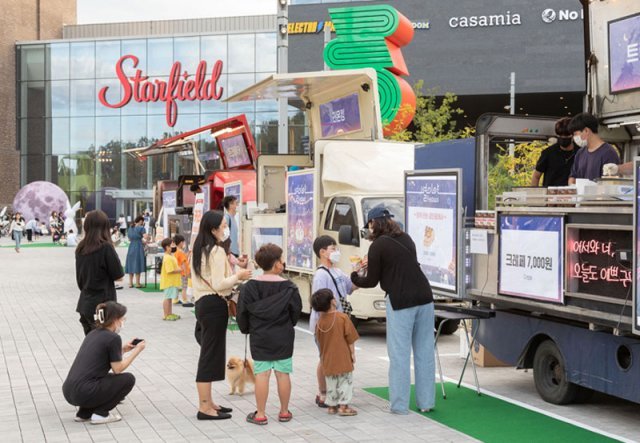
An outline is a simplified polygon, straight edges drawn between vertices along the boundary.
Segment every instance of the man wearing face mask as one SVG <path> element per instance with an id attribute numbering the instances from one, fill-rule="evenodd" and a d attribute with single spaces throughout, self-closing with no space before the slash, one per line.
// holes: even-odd
<path id="1" fill-rule="evenodd" d="M 598 135 L 598 121 L 594 116 L 588 113 L 582 113 L 573 117 L 569 125 L 569 130 L 573 135 L 573 140 L 576 145 L 584 148 L 577 152 L 570 176 L 569 180 L 569 184 L 575 184 L 576 179 L 583 178 L 591 180 L 603 177 L 603 165 L 611 163 L 616 164 L 620 164 L 620 159 L 616 149 L 609 144 L 603 141 Z"/>
<path id="2" fill-rule="evenodd" d="M 336 310 L 350 315 L 351 306 L 346 297 L 357 289 L 348 276 L 340 269 L 337 266 L 341 258 L 341 254 L 337 247 L 335 239 L 327 235 L 322 235 L 315 239 L 313 246 L 313 250 L 320 262 L 320 265 L 314 275 L 312 286 L 312 294 L 321 289 L 330 289 L 333 293 L 336 300 Z M 319 392 L 315 399 L 316 404 L 321 408 L 325 408 L 326 380 L 323 372 L 321 362 L 317 367 L 317 376 Z M 315 334 L 317 324 L 320 314 L 312 309 L 310 314 L 309 327 L 310 331 Z"/>
<path id="3" fill-rule="evenodd" d="M 577 149 L 572 142 L 572 135 L 569 131 L 569 124 L 571 120 L 568 116 L 556 121 L 555 131 L 558 138 L 558 142 L 543 150 L 536 165 L 531 181 L 531 186 L 539 187 L 540 178 L 543 177 L 542 185 L 545 187 L 552 186 L 567 186 Z"/>

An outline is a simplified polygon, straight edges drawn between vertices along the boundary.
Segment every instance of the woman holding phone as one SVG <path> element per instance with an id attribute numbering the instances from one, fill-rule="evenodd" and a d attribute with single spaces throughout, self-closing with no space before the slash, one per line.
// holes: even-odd
<path id="1" fill-rule="evenodd" d="M 123 346 L 121 338 L 119 334 L 125 322 L 126 307 L 110 300 L 97 306 L 95 317 L 97 327 L 86 336 L 63 384 L 63 395 L 69 403 L 79 408 L 74 420 L 78 422 L 91 422 L 91 424 L 105 424 L 121 420 L 121 416 L 111 411 L 129 394 L 135 383 L 135 378 L 132 374 L 124 372 L 133 361 L 145 349 L 145 341 L 137 339 L 130 341 Z M 122 355 L 129 352 L 127 356 Z"/>

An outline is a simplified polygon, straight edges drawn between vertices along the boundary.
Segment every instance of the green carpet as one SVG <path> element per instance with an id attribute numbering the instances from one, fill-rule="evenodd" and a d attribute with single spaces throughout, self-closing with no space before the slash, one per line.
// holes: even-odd
<path id="1" fill-rule="evenodd" d="M 446 426 L 484 442 L 534 442 L 549 443 L 553 442 L 564 443 L 572 441 L 583 443 L 617 441 L 599 434 L 487 395 L 478 396 L 476 391 L 462 387 L 457 388 L 455 383 L 445 383 L 447 399 L 442 399 L 440 384 L 437 382 L 436 405 L 434 410 L 423 415 Z M 367 392 L 388 400 L 388 387 L 365 388 Z M 411 404 L 415 404 L 414 385 L 411 389 Z M 417 412 L 417 408 L 411 408 Z"/>
<path id="2" fill-rule="evenodd" d="M 21 249 L 24 248 L 41 248 L 60 247 L 64 247 L 63 245 L 59 244 L 55 244 L 51 242 L 52 243 L 22 243 L 21 245 Z M 7 245 L 1 247 L 3 248 L 15 248 L 15 244 L 10 244 L 12 245 Z"/>
<path id="3" fill-rule="evenodd" d="M 163 291 L 159 289 L 159 285 L 157 286 L 156 286 L 152 283 L 148 283 L 146 287 L 139 288 L 135 288 L 143 292 L 148 293 L 158 293 L 163 292 Z"/>

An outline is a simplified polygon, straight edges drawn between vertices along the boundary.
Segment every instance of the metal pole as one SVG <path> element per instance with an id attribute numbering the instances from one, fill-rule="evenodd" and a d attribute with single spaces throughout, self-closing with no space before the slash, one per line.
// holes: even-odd
<path id="1" fill-rule="evenodd" d="M 510 78 L 510 115 L 515 115 L 515 89 L 516 73 L 511 71 Z M 509 147 L 509 156 L 513 157 L 515 153 L 515 144 L 510 142 Z"/>
<path id="2" fill-rule="evenodd" d="M 324 47 L 328 46 L 327 45 L 331 40 L 332 39 L 331 34 L 331 26 L 328 25 L 328 22 L 325 21 L 324 34 Z M 330 69 L 325 60 L 324 66 L 324 70 L 327 71 Z"/>
<path id="3" fill-rule="evenodd" d="M 277 0 L 278 5 L 277 26 L 277 73 L 288 73 L 288 0 Z M 279 97 L 278 140 L 278 154 L 287 154 L 289 150 L 288 147 L 288 101 L 286 97 Z"/>

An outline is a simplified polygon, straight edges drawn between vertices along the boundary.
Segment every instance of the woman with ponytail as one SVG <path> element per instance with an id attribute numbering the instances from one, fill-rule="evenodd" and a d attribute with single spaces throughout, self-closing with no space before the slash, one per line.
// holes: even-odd
<path id="1" fill-rule="evenodd" d="M 110 301 L 117 301 L 116 291 L 114 282 L 123 278 L 124 274 L 120 260 L 113 245 L 111 238 L 109 219 L 103 211 L 95 210 L 87 213 L 84 222 L 84 238 L 78 245 L 76 249 L 76 279 L 78 287 L 81 291 L 77 305 L 76 310 L 80 315 L 80 320 L 86 336 L 95 326 L 94 315 L 98 304 Z"/>
<path id="2" fill-rule="evenodd" d="M 91 422 L 91 424 L 104 424 L 121 420 L 121 416 L 111 411 L 129 394 L 135 383 L 135 378 L 131 373 L 123 373 L 145 347 L 145 341 L 136 339 L 129 341 L 123 347 L 121 338 L 119 334 L 125 322 L 126 306 L 110 301 L 98 305 L 95 312 L 96 328 L 86 336 L 63 384 L 63 395 L 70 404 L 79 408 L 75 417 L 76 422 Z"/>

